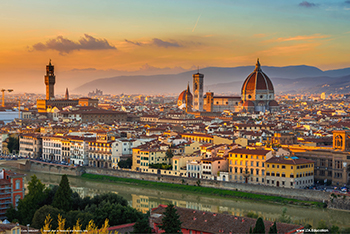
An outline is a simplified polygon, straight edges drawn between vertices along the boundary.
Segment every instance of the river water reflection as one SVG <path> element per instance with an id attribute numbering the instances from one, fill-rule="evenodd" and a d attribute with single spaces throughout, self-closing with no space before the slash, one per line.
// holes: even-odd
<path id="1" fill-rule="evenodd" d="M 78 177 L 69 177 L 70 184 L 71 188 L 82 196 L 93 196 L 108 192 L 116 193 L 124 197 L 129 203 L 133 207 L 144 212 L 161 204 L 165 204 L 172 203 L 176 206 L 213 212 L 226 213 L 239 216 L 244 216 L 249 212 L 253 212 L 268 220 L 273 220 L 277 219 L 281 216 L 284 206 L 281 205 L 250 201 L 251 200 L 232 199 L 210 196 L 206 196 L 190 193 L 186 193 L 140 187 L 133 185 L 127 185 L 119 183 L 112 183 L 89 180 Z M 309 223 L 315 228 L 320 220 L 324 220 L 333 225 L 344 227 L 350 227 L 350 212 L 344 211 L 325 209 L 303 208 L 290 206 L 286 206 L 287 210 L 287 215 L 291 217 L 292 221 L 295 223 L 305 224 Z M 28 172 L 20 172 L 26 174 L 25 181 L 26 187 L 31 178 L 34 173 L 45 185 L 58 185 L 62 176 L 48 174 Z"/>

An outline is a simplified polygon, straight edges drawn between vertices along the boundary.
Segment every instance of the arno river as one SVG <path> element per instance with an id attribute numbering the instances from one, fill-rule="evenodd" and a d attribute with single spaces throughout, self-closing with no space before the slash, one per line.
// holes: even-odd
<path id="1" fill-rule="evenodd" d="M 97 181 L 93 181 L 76 177 L 69 177 L 70 185 L 72 190 L 77 192 L 82 196 L 92 196 L 108 192 L 116 193 L 126 198 L 131 206 L 144 212 L 146 212 L 151 208 L 157 207 L 160 204 L 165 204 L 172 203 L 176 206 L 213 212 L 226 213 L 239 216 L 244 216 L 249 212 L 253 212 L 269 220 L 273 220 L 277 219 L 281 216 L 283 208 L 287 208 L 286 214 L 290 216 L 293 222 L 303 224 L 309 223 L 315 228 L 320 220 L 324 220 L 329 223 L 341 227 L 350 227 L 350 212 L 326 209 L 304 208 L 289 206 L 285 206 L 252 201 L 248 200 L 238 200 L 219 197 L 206 196 L 195 194 L 178 192 L 148 188 L 143 188 L 133 185 L 128 185 L 117 183 L 110 183 Z M 31 176 L 34 174 L 46 185 L 58 185 L 62 176 L 38 173 L 16 171 L 26 174 L 25 181 L 26 187 Z"/>

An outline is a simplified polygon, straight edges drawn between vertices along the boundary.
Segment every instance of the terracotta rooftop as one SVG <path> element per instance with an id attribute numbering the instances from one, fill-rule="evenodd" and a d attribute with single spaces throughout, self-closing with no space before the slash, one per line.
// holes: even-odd
<path id="1" fill-rule="evenodd" d="M 285 164 L 293 164 L 291 165 L 303 164 L 314 163 L 314 161 L 300 158 L 296 159 L 286 159 L 283 157 L 273 157 L 269 159 L 265 162 L 268 163 Z"/>
<path id="2" fill-rule="evenodd" d="M 238 149 L 234 149 L 230 151 L 229 152 L 229 153 L 240 154 L 246 154 L 261 155 L 265 155 L 269 152 L 271 151 L 267 150 L 263 150 L 249 149 L 244 149 L 236 148 Z"/>
<path id="3" fill-rule="evenodd" d="M 181 227 L 185 229 L 194 230 L 199 232 L 214 233 L 249 233 L 250 227 L 254 228 L 256 223 L 256 219 L 246 217 L 242 217 L 225 214 L 208 212 L 201 211 L 178 207 L 176 207 L 178 215 L 180 216 L 180 220 L 182 223 Z M 297 230 L 303 228 L 302 226 L 298 225 L 291 224 L 277 223 L 277 227 L 278 233 L 293 233 Z M 166 207 L 165 205 L 160 205 L 156 208 L 152 209 L 151 214 L 151 218 L 153 222 L 157 224 L 161 224 L 162 217 Z M 272 221 L 264 221 L 265 227 L 265 231 L 267 234 L 269 230 L 273 223 Z"/>

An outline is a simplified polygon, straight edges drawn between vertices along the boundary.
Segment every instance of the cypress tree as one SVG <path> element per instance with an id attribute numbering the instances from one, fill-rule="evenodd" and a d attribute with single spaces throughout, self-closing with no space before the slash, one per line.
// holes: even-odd
<path id="1" fill-rule="evenodd" d="M 261 217 L 259 217 L 256 222 L 256 224 L 253 230 L 253 233 L 265 233 L 265 228 L 264 223 Z"/>
<path id="2" fill-rule="evenodd" d="M 72 191 L 69 185 L 69 181 L 68 180 L 67 175 L 63 175 L 60 183 L 56 193 L 55 194 L 52 204 L 52 206 L 65 211 L 69 211 L 72 210 Z"/>
<path id="3" fill-rule="evenodd" d="M 269 234 L 277 234 L 278 232 L 277 231 L 276 220 L 272 226 L 271 226 L 269 230 Z"/>
<path id="4" fill-rule="evenodd" d="M 174 206 L 173 204 L 169 204 L 166 208 L 165 212 L 163 213 L 162 224 L 158 226 L 167 233 L 182 233 L 181 230 L 181 226 L 182 222 L 178 219 L 180 218 L 178 214 L 177 215 L 177 210 Z"/>

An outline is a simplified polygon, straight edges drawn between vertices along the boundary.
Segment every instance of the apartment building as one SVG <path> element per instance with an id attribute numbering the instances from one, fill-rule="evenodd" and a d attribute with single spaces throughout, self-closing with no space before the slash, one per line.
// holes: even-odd
<path id="1" fill-rule="evenodd" d="M 285 157 L 279 156 L 281 157 L 273 157 L 267 160 L 266 161 L 266 185 L 278 187 L 293 188 L 303 188 L 314 185 L 314 161 L 305 159 L 300 159 L 297 157 Z"/>

